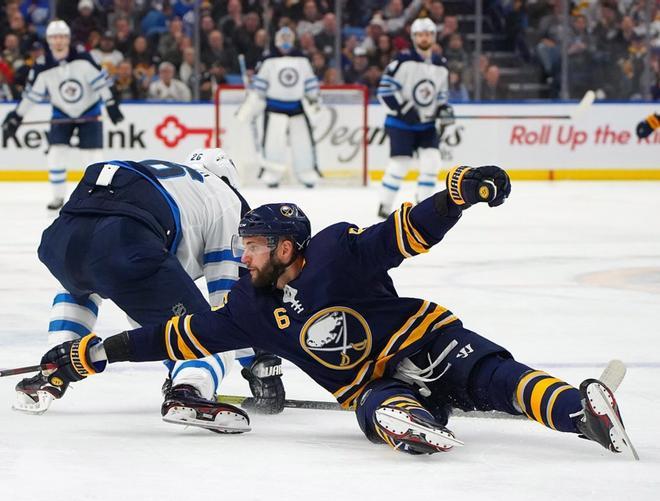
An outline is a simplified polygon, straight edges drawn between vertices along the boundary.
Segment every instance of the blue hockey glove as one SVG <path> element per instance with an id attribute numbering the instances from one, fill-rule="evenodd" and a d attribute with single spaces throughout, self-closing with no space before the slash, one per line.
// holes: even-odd
<path id="1" fill-rule="evenodd" d="M 455 122 L 455 117 L 454 110 L 452 106 L 448 104 L 443 104 L 438 107 L 436 114 L 437 122 L 437 126 L 444 126 L 453 125 Z"/>
<path id="2" fill-rule="evenodd" d="M 241 372 L 242 376 L 249 382 L 250 389 L 254 397 L 245 401 L 242 407 L 256 412 L 266 414 L 276 414 L 282 412 L 284 406 L 285 392 L 281 377 L 282 373 L 281 359 L 274 355 L 266 353 L 259 353 L 255 358 L 249 368 L 243 368 Z"/>
<path id="3" fill-rule="evenodd" d="M 637 125 L 636 132 L 637 135 L 640 139 L 648 137 L 655 129 L 660 128 L 660 115 L 656 114 L 652 114 L 644 120 Z"/>
<path id="4" fill-rule="evenodd" d="M 111 120 L 113 124 L 117 124 L 123 121 L 124 117 L 120 110 L 118 105 L 116 101 L 113 99 L 106 102 L 106 109 Z"/>
<path id="5" fill-rule="evenodd" d="M 3 132 L 5 138 L 15 137 L 17 130 L 21 124 L 23 118 L 15 112 L 17 111 L 13 111 L 7 114 L 2 124 L 2 128 Z"/>
<path id="6" fill-rule="evenodd" d="M 78 340 L 65 342 L 52 348 L 42 357 L 41 364 L 56 364 L 57 368 L 53 372 L 46 374 L 49 382 L 54 386 L 59 387 L 69 383 L 81 380 L 90 375 L 95 374 L 104 370 L 107 362 L 104 361 L 92 363 L 90 359 L 90 349 L 94 346 L 102 342 L 102 340 L 94 334 L 90 334 Z"/>
<path id="7" fill-rule="evenodd" d="M 413 102 L 405 102 L 402 106 L 397 113 L 397 118 L 402 120 L 408 124 L 413 125 L 420 123 L 420 118 L 418 113 L 415 107 Z"/>
<path id="8" fill-rule="evenodd" d="M 459 207 L 466 208 L 476 203 L 487 202 L 490 207 L 500 206 L 510 194 L 511 186 L 508 174 L 502 169 L 496 166 L 485 166 L 474 168 L 463 166 L 458 166 L 451 169 L 448 174 L 446 180 L 447 189 L 451 200 Z"/>

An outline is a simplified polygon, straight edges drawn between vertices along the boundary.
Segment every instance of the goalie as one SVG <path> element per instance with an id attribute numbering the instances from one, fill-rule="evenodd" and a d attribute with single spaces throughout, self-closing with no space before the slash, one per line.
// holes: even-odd
<path id="1" fill-rule="evenodd" d="M 309 60 L 294 48 L 295 36 L 292 30 L 284 26 L 275 34 L 275 51 L 266 56 L 263 61 L 259 64 L 245 101 L 237 113 L 237 118 L 241 121 L 247 123 L 263 112 L 263 158 L 259 158 L 260 164 L 259 178 L 270 188 L 278 187 L 286 169 L 286 152 L 285 146 L 287 131 L 292 145 L 295 137 L 295 147 L 291 148 L 293 171 L 298 181 L 308 188 L 313 188 L 321 175 L 317 167 L 315 147 L 310 119 L 320 111 L 319 96 L 319 82 L 314 74 Z"/>

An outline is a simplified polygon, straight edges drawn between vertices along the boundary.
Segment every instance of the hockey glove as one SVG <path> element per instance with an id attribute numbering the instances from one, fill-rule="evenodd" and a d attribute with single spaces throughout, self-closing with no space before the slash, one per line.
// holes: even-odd
<path id="1" fill-rule="evenodd" d="M 56 364 L 57 368 L 53 372 L 45 374 L 50 384 L 54 386 L 59 387 L 69 383 L 81 380 L 90 375 L 104 371 L 107 361 L 91 362 L 90 357 L 90 351 L 92 347 L 102 342 L 102 340 L 94 334 L 89 334 L 78 340 L 65 342 L 52 348 L 42 357 L 41 364 Z"/>
<path id="2" fill-rule="evenodd" d="M 284 387 L 281 378 L 282 372 L 281 359 L 275 355 L 264 353 L 260 353 L 255 358 L 249 368 L 243 368 L 241 372 L 242 376 L 249 382 L 250 389 L 254 397 L 243 404 L 246 409 L 265 414 L 276 414 L 282 412 L 284 407 L 285 393 Z"/>
<path id="3" fill-rule="evenodd" d="M 642 121 L 637 125 L 636 132 L 637 135 L 640 139 L 648 137 L 655 129 L 660 128 L 660 115 L 656 114 L 652 114 L 647 117 L 644 121 Z"/>
<path id="4" fill-rule="evenodd" d="M 120 110 L 117 102 L 113 99 L 106 102 L 106 109 L 112 123 L 116 125 L 124 120 L 124 117 Z"/>
<path id="5" fill-rule="evenodd" d="M 397 113 L 397 118 L 405 122 L 410 125 L 414 125 L 420 123 L 420 117 L 415 107 L 413 102 L 405 102 L 402 106 Z"/>
<path id="6" fill-rule="evenodd" d="M 451 168 L 447 176 L 446 183 L 450 198 L 458 207 L 465 208 L 479 202 L 487 202 L 490 207 L 500 206 L 510 194 L 511 188 L 509 176 L 504 170 L 496 166 L 485 166 L 474 168 L 463 166 Z"/>
<path id="7" fill-rule="evenodd" d="M 455 117 L 454 110 L 452 106 L 448 104 L 443 104 L 438 107 L 436 114 L 437 122 L 438 127 L 442 127 L 452 125 L 455 123 Z"/>
<path id="8" fill-rule="evenodd" d="M 5 138 L 15 137 L 17 131 L 22 122 L 22 118 L 16 111 L 12 111 L 6 115 L 5 119 L 2 124 L 2 128 L 3 132 Z"/>

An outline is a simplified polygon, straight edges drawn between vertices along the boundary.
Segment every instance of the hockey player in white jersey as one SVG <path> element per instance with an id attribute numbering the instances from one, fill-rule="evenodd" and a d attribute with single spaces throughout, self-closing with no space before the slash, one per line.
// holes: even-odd
<path id="1" fill-rule="evenodd" d="M 49 344 L 53 345 L 80 338 L 93 331 L 102 297 L 112 299 L 136 324 L 145 325 L 179 315 L 183 320 L 173 319 L 170 326 L 172 332 L 186 332 L 194 338 L 185 315 L 208 310 L 209 304 L 193 280 L 205 276 L 211 306 L 221 307 L 226 294 L 239 276 L 240 260 L 232 257 L 231 240 L 241 218 L 250 208 L 236 188 L 238 178 L 234 164 L 221 149 L 195 150 L 182 165 L 153 159 L 139 162 L 115 161 L 90 165 L 57 219 L 44 231 L 38 253 L 40 259 L 64 287 L 54 298 L 49 327 Z M 235 353 L 210 354 L 200 346 L 199 353 L 189 353 L 191 360 L 169 364 L 170 376 L 164 388 L 165 401 L 161 409 L 164 421 L 202 427 L 221 432 L 248 431 L 249 418 L 241 409 L 214 402 L 218 386 L 232 365 Z M 245 350 L 236 356 L 246 367 L 243 372 L 255 397 L 255 410 L 267 413 L 280 412 L 283 406 L 285 392 L 281 382 L 281 359 L 268 354 Z M 50 384 L 41 373 L 18 383 L 14 409 L 39 414 L 47 410 L 53 399 L 62 397 L 68 386 Z M 201 354 L 206 356 L 199 360 L 192 360 Z"/>
<path id="2" fill-rule="evenodd" d="M 314 115 L 320 111 L 320 86 L 308 59 L 294 48 L 295 36 L 292 30 L 285 26 L 275 34 L 275 51 L 267 56 L 260 63 L 245 102 L 239 110 L 237 117 L 244 122 L 248 122 L 257 115 L 264 111 L 263 140 L 263 163 L 258 177 L 269 187 L 278 187 L 286 169 L 285 160 L 287 156 L 286 146 L 288 133 L 293 165 L 293 171 L 298 180 L 307 187 L 314 187 L 319 178 L 315 147 L 309 115 Z"/>
<path id="3" fill-rule="evenodd" d="M 50 22 L 45 33 L 49 47 L 44 64 L 35 65 L 28 77 L 28 84 L 16 109 L 7 115 L 2 125 L 5 137 L 13 137 L 24 118 L 34 104 L 48 100 L 52 106 L 52 121 L 49 135 L 49 150 L 47 155 L 49 178 L 53 192 L 53 199 L 48 205 L 49 209 L 56 210 L 62 207 L 66 194 L 66 169 L 72 165 L 82 166 L 99 161 L 103 142 L 103 128 L 101 119 L 101 102 L 104 102 L 111 121 L 115 124 L 123 120 L 123 116 L 110 90 L 111 81 L 106 71 L 99 67 L 88 53 L 82 53 L 70 46 L 70 29 L 64 21 L 58 20 Z M 70 141 L 77 128 L 79 156 L 72 155 Z"/>
<path id="4" fill-rule="evenodd" d="M 378 99 L 388 108 L 385 126 L 390 142 L 390 158 L 382 183 L 378 215 L 386 219 L 392 211 L 392 205 L 402 182 L 409 169 L 414 151 L 418 153 L 419 173 L 416 197 L 418 201 L 427 198 L 434 192 L 441 161 L 439 150 L 439 138 L 436 121 L 444 125 L 453 124 L 453 109 L 447 104 L 448 92 L 448 73 L 444 58 L 432 53 L 432 46 L 435 40 L 436 26 L 429 18 L 419 18 L 412 23 L 411 30 L 414 50 L 400 53 L 387 67 L 381 79 L 377 92 Z"/>

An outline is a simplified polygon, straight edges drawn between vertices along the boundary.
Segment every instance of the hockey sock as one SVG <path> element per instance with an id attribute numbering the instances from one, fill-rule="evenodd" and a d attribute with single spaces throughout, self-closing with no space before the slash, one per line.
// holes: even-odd
<path id="1" fill-rule="evenodd" d="M 392 157 L 385 172 L 382 182 L 380 198 L 380 203 L 385 213 L 386 212 L 390 212 L 395 198 L 408 168 L 409 157 Z"/>
<path id="2" fill-rule="evenodd" d="M 195 387 L 200 393 L 202 397 L 209 400 L 213 399 L 221 382 L 231 366 L 233 359 L 233 352 L 229 352 L 227 357 L 224 353 L 218 354 L 196 360 L 187 360 L 176 363 L 171 373 L 172 382 L 172 386 L 186 384 Z"/>
<path id="3" fill-rule="evenodd" d="M 50 316 L 50 321 L 48 331 L 48 341 L 50 346 L 55 346 L 67 341 L 77 340 L 93 331 L 98 315 L 98 309 L 101 303 L 101 298 L 95 294 L 90 295 L 87 299 L 79 300 L 75 298 L 65 290 L 61 290 L 54 298 Z"/>
<path id="4" fill-rule="evenodd" d="M 431 196 L 435 191 L 438 174 L 441 164 L 441 158 L 438 148 L 425 148 L 419 150 L 419 174 L 417 186 L 416 197 L 417 201 L 419 202 Z"/>

